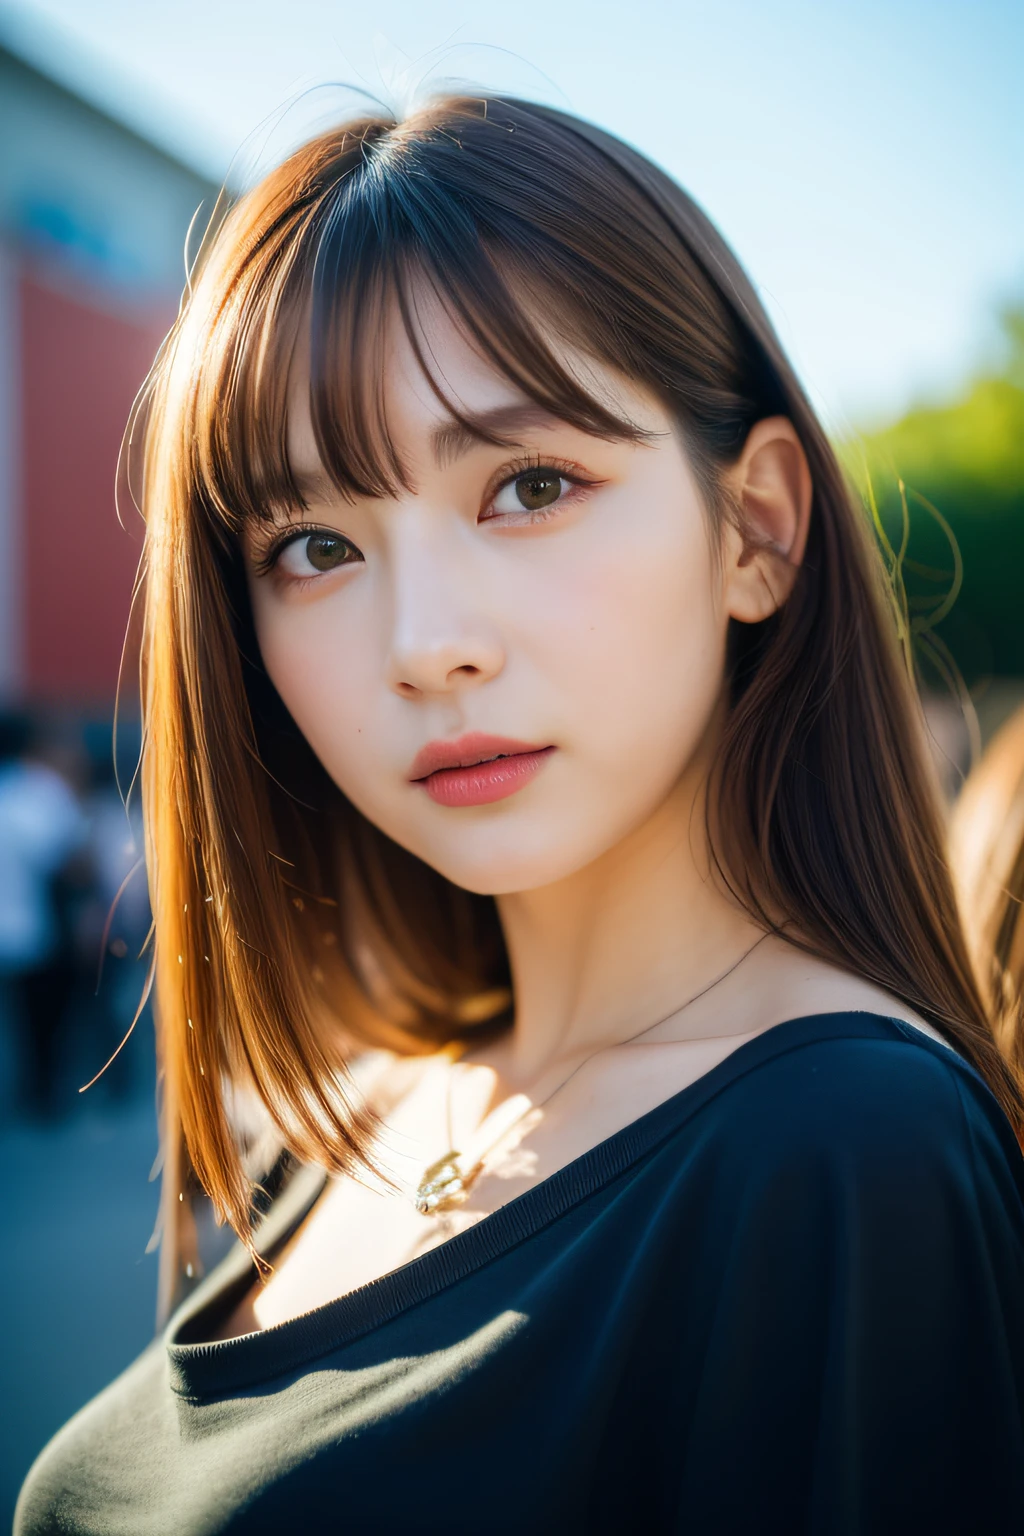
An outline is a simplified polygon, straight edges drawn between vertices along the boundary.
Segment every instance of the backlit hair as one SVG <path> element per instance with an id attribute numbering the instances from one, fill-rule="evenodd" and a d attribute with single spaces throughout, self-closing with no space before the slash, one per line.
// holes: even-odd
<path id="1" fill-rule="evenodd" d="M 950 832 L 951 857 L 968 943 L 1000 1043 L 1019 1074 L 1024 1074 L 1024 709 L 1018 709 L 993 738 L 979 764 L 970 773 L 955 806 Z"/>

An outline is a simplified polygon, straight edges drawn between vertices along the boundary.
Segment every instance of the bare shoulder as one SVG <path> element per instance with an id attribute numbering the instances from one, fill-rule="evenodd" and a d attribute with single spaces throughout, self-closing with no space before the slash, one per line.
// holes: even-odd
<path id="1" fill-rule="evenodd" d="M 901 1020 L 948 1047 L 949 1042 L 934 1026 L 894 994 L 864 978 L 803 952 L 785 941 L 772 939 L 764 945 L 756 970 L 752 970 L 747 989 L 751 1011 L 758 1016 L 759 1028 L 768 1028 L 777 1023 L 806 1015 L 840 1012 L 869 1012 Z"/>

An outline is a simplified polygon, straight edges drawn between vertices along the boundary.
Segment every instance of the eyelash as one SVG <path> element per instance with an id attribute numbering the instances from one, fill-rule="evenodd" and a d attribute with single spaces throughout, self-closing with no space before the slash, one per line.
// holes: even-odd
<path id="1" fill-rule="evenodd" d="M 500 493 L 527 471 L 550 470 L 569 483 L 573 491 L 587 493 L 601 483 L 583 476 L 576 464 L 544 457 L 535 453 L 504 465 L 485 494 L 485 506 L 491 505 Z M 280 557 L 286 547 L 302 538 L 325 532 L 344 539 L 338 532 L 314 523 L 291 524 L 269 543 L 265 549 L 254 558 L 253 569 L 257 578 L 269 575 L 276 569 Z M 492 518 L 478 516 L 478 521 L 498 522 L 505 517 L 515 518 L 504 526 L 531 526 L 548 521 L 561 514 L 568 496 L 553 505 L 530 512 L 524 508 L 522 514 L 499 514 Z M 306 585 L 321 578 L 319 574 L 311 576 L 289 576 L 290 584 Z"/>
<path id="2" fill-rule="evenodd" d="M 254 574 L 258 577 L 266 576 L 272 573 L 276 567 L 280 557 L 286 547 L 304 537 L 319 534 L 327 534 L 340 539 L 356 548 L 354 544 L 338 532 L 316 523 L 292 523 L 276 537 L 271 540 L 264 550 L 255 556 L 253 563 Z M 291 576 L 287 579 L 293 583 L 304 583 L 318 579 L 318 576 L 304 577 Z"/>
<path id="3" fill-rule="evenodd" d="M 495 478 L 485 496 L 486 506 L 492 505 L 500 493 L 526 472 L 548 470 L 569 482 L 573 492 L 587 494 L 601 483 L 584 475 L 575 464 L 534 453 L 504 465 Z M 530 526 L 548 521 L 560 515 L 570 498 L 568 494 L 551 507 L 537 509 L 532 512 L 523 507 L 522 514 L 499 514 L 494 518 L 482 518 L 478 516 L 478 521 L 496 521 L 505 516 L 513 517 L 515 521 L 504 526 Z"/>

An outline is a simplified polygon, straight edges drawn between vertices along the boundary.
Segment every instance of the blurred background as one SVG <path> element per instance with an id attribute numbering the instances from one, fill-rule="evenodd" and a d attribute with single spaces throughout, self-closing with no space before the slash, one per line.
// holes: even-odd
<path id="1" fill-rule="evenodd" d="M 916 645 L 941 769 L 951 798 L 977 749 L 1024 696 L 1024 105 L 1024 6 L 999 0 L 813 0 L 679 0 L 589 1 L 385 0 L 364 8 L 343 0 L 40 0 L 0 4 L 0 1145 L 9 1218 L 0 1286 L 5 1401 L 14 1406 L 0 1445 L 0 1519 L 8 1513 L 28 1464 L 52 1432 L 144 1346 L 153 1328 L 155 1264 L 147 1249 L 155 1214 L 154 1058 L 148 1012 L 107 1073 L 82 1094 L 131 1025 L 144 984 L 147 911 L 136 802 L 123 803 L 140 747 L 132 653 L 127 654 L 115 752 L 114 703 L 142 530 L 129 497 L 114 498 L 118 450 L 134 396 L 179 303 L 190 225 L 200 229 L 222 182 L 243 186 L 307 133 L 356 106 L 359 90 L 398 108 L 442 82 L 466 81 L 550 101 L 602 122 L 658 160 L 702 202 L 745 262 L 877 525 Z"/>

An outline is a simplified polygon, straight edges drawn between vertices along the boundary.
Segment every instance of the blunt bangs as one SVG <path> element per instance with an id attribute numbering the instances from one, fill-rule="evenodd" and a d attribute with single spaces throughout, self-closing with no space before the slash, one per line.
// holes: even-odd
<path id="1" fill-rule="evenodd" d="M 517 161 L 515 134 L 492 118 L 471 115 L 466 125 L 489 154 L 471 156 L 429 113 L 403 125 L 356 124 L 338 135 L 306 202 L 251 243 L 212 328 L 193 440 L 197 500 L 236 536 L 246 522 L 305 511 L 288 452 L 288 398 L 296 362 L 308 355 L 311 422 L 323 469 L 342 497 L 388 497 L 412 488 L 386 419 L 386 355 L 391 325 L 401 324 L 427 383 L 451 419 L 482 440 L 500 443 L 452 398 L 427 351 L 420 316 L 424 295 L 438 303 L 481 357 L 529 400 L 574 427 L 609 440 L 636 440 L 644 434 L 595 398 L 559 358 L 554 343 L 572 347 L 641 383 L 665 403 L 695 449 L 700 479 L 701 440 L 685 430 L 700 412 L 716 359 L 707 350 L 687 364 L 677 345 L 671 364 L 657 331 L 680 321 L 668 315 L 671 282 L 653 283 L 648 257 L 638 237 L 630 303 L 623 315 L 623 275 L 594 241 L 585 186 L 571 189 L 541 176 L 530 145 Z M 727 433 L 727 447 L 739 446 L 749 423 L 741 421 Z"/>

